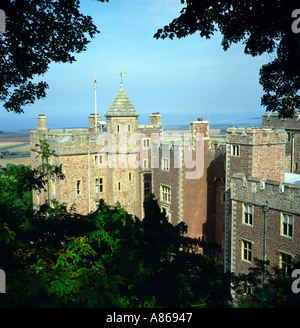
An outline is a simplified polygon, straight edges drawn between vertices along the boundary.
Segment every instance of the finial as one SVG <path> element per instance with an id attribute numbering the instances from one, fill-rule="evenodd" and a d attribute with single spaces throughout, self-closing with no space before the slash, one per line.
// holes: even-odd
<path id="1" fill-rule="evenodd" d="M 127 75 L 127 73 L 120 73 L 121 79 L 121 90 L 123 88 L 123 84 L 122 79 L 123 76 Z"/>

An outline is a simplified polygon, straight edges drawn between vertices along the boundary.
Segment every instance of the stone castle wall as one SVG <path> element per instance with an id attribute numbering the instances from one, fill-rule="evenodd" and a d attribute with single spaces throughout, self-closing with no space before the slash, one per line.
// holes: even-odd
<path id="1" fill-rule="evenodd" d="M 267 223 L 267 259 L 273 265 L 279 266 L 280 262 L 280 253 L 290 254 L 295 259 L 300 256 L 300 205 L 299 201 L 300 193 L 300 186 L 293 184 L 285 184 L 278 181 L 268 180 L 263 181 L 262 179 L 251 177 L 246 180 L 244 174 L 235 174 L 231 179 L 232 224 L 232 271 L 246 273 L 250 266 L 254 265 L 253 258 L 263 259 L 264 221 L 265 218 L 262 206 L 268 202 L 269 209 Z M 287 237 L 282 234 L 282 214 L 293 215 L 293 237 Z M 242 240 L 250 241 L 252 244 L 252 259 L 251 263 L 242 259 Z M 243 221 L 244 204 L 249 204 L 253 205 L 253 210 L 252 225 L 246 224 Z"/>

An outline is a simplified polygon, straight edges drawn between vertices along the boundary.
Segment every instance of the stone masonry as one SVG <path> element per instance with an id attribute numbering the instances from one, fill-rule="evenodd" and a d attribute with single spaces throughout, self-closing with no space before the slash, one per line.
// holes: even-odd
<path id="1" fill-rule="evenodd" d="M 266 249 L 267 259 L 273 265 L 282 266 L 282 255 L 292 259 L 299 259 L 300 253 L 300 205 L 299 201 L 300 195 L 300 186 L 293 184 L 285 184 L 278 181 L 270 180 L 263 181 L 258 178 L 250 177 L 246 180 L 244 174 L 234 174 L 231 178 L 232 182 L 231 191 L 232 213 L 232 236 L 231 271 L 247 273 L 249 267 L 254 265 L 254 258 L 264 259 L 263 249 L 264 232 L 264 222 L 265 216 L 262 207 L 267 202 L 269 207 L 266 232 L 267 240 Z M 292 218 L 290 234 L 285 233 L 283 226 L 284 222 L 284 215 L 288 215 Z M 245 222 L 245 205 L 252 206 L 252 214 L 251 221 Z M 244 241 L 248 242 L 251 246 L 251 258 L 244 258 Z"/>
<path id="2" fill-rule="evenodd" d="M 62 165 L 65 180 L 49 179 L 46 192 L 33 192 L 33 203 L 36 208 L 46 201 L 55 199 L 70 206 L 75 205 L 77 213 L 86 214 L 95 210 L 100 199 L 104 199 L 110 206 L 119 202 L 124 209 L 140 218 L 144 216 L 143 204 L 152 192 L 173 225 L 183 221 L 188 225 L 188 235 L 221 244 L 223 251 L 218 260 L 224 263 L 224 269 L 236 272 L 246 272 L 253 263 L 254 257 L 263 259 L 264 215 L 261 206 L 267 202 L 269 207 L 269 216 L 267 228 L 267 257 L 272 263 L 281 265 L 300 255 L 300 209 L 299 204 L 300 186 L 284 183 L 286 172 L 299 173 L 300 153 L 300 125 L 299 113 L 291 119 L 281 120 L 274 114 L 263 114 L 263 128 L 231 128 L 227 130 L 225 143 L 211 140 L 209 134 L 209 122 L 200 119 L 190 123 L 190 129 L 186 131 L 163 131 L 160 112 L 152 113 L 149 117 L 149 124 L 139 126 L 138 119 L 139 115 L 121 86 L 119 92 L 105 115 L 107 122 L 101 122 L 99 115 L 92 114 L 88 117 L 89 127 L 85 129 L 48 130 L 46 115 L 40 115 L 37 119 L 37 129 L 31 132 L 31 159 L 33 169 L 42 162 L 39 156 L 39 140 L 46 140 L 55 154 L 48 159 L 50 164 Z"/>

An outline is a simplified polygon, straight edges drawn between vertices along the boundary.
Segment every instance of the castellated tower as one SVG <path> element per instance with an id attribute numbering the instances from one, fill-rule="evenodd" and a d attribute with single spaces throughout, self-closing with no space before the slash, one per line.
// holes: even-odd
<path id="1" fill-rule="evenodd" d="M 119 202 L 131 213 L 139 216 L 140 212 L 139 207 L 140 204 L 139 199 L 140 194 L 139 191 L 139 150 L 136 146 L 136 142 L 138 138 L 138 113 L 124 91 L 122 84 L 119 92 L 109 109 L 105 115 L 106 118 L 107 132 L 111 134 L 112 138 L 114 139 L 115 149 L 108 149 L 107 155 L 108 154 L 116 157 L 112 160 L 116 163 L 109 166 L 107 172 L 107 186 L 112 192 L 108 196 L 107 200 L 110 205 Z M 110 154 L 111 150 L 115 154 Z"/>
<path id="2" fill-rule="evenodd" d="M 202 237 L 207 241 L 214 241 L 216 221 L 212 208 L 208 204 L 208 197 L 214 198 L 215 187 L 211 163 L 212 159 L 209 134 L 209 122 L 200 119 L 190 123 L 190 129 L 182 131 L 169 131 L 163 132 L 162 118 L 159 112 L 153 112 L 149 117 L 149 124 L 139 125 L 138 120 L 139 114 L 126 94 L 121 83 L 120 90 L 109 108 L 105 114 L 106 122 L 100 121 L 100 116 L 96 114 L 90 114 L 87 121 L 89 127 L 85 129 L 60 129 L 52 130 L 47 128 L 47 119 L 45 115 L 40 115 L 37 120 L 37 129 L 31 132 L 31 159 L 33 168 L 39 167 L 42 158 L 38 157 L 40 140 L 46 140 L 54 154 L 48 159 L 49 163 L 57 166 L 61 165 L 65 177 L 64 181 L 53 178 L 48 179 L 45 191 L 33 192 L 33 204 L 37 208 L 46 201 L 56 200 L 60 203 L 66 203 L 69 207 L 74 205 L 77 213 L 86 214 L 95 210 L 101 198 L 109 205 L 114 205 L 118 202 L 129 213 L 142 219 L 144 215 L 143 205 L 152 192 L 161 207 L 165 211 L 170 222 L 175 225 L 183 220 L 188 226 L 188 235 L 192 237 Z"/>
<path id="3" fill-rule="evenodd" d="M 119 201 L 122 207 L 131 214 L 142 217 L 144 199 L 151 191 L 151 175 L 150 162 L 145 165 L 146 161 L 142 158 L 140 149 L 144 149 L 146 159 L 151 152 L 151 136 L 154 131 L 158 135 L 162 131 L 161 116 L 155 114 L 155 122 L 150 118 L 150 125 L 138 126 L 138 113 L 124 91 L 122 84 L 119 92 L 105 115 L 107 122 L 100 122 L 100 115 L 90 114 L 88 118 L 88 129 L 64 129 L 48 130 L 46 116 L 41 114 L 37 119 L 37 129 L 30 132 L 31 142 L 31 160 L 33 168 L 39 167 L 42 158 L 38 157 L 40 140 L 47 140 L 51 149 L 55 152 L 48 160 L 51 165 L 62 165 L 65 180 L 49 179 L 45 192 L 33 192 L 33 203 L 36 208 L 48 200 L 56 200 L 61 203 L 65 203 L 69 206 L 75 205 L 75 209 L 79 213 L 85 214 L 95 210 L 101 198 L 105 200 L 107 204 L 114 205 Z M 143 139 L 139 140 L 141 135 Z"/>
<path id="4" fill-rule="evenodd" d="M 275 130 L 266 128 L 261 129 L 257 128 L 230 128 L 227 129 L 226 152 L 226 185 L 229 186 L 231 176 L 235 173 L 243 173 L 247 177 L 253 176 L 258 177 L 264 180 L 267 179 L 280 181 L 284 181 L 285 161 L 285 153 L 286 135 L 285 131 L 279 129 Z"/>
<path id="5" fill-rule="evenodd" d="M 231 188 L 232 182 L 232 177 L 236 174 L 243 174 L 245 181 L 245 185 L 248 178 L 255 177 L 261 181 L 267 180 L 284 181 L 285 165 L 286 132 L 280 129 L 258 128 L 227 128 L 226 147 L 226 166 L 225 191 L 226 202 L 225 211 L 224 254 L 224 267 L 228 269 L 232 266 L 231 260 L 232 256 L 232 213 L 231 202 L 232 192 Z"/>
<path id="6" fill-rule="evenodd" d="M 300 114 L 298 111 L 293 117 L 289 118 L 279 118 L 278 113 L 265 113 L 262 118 L 262 126 L 275 129 L 284 129 L 287 135 L 286 150 L 286 172 L 300 174 Z"/>

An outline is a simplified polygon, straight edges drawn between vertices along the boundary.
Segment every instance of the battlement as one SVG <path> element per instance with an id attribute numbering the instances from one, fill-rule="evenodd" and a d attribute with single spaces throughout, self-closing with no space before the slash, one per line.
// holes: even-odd
<path id="1" fill-rule="evenodd" d="M 291 118 L 279 118 L 278 114 L 276 113 L 266 113 L 262 115 L 262 126 L 264 127 L 277 128 L 291 130 L 300 130 L 300 113 L 298 112 Z"/>
<path id="2" fill-rule="evenodd" d="M 300 185 L 272 180 L 265 180 L 255 177 L 249 177 L 246 179 L 245 175 L 241 173 L 235 173 L 231 178 L 230 186 L 231 190 L 231 196 L 233 200 L 249 203 L 260 206 L 263 205 L 268 200 L 269 207 L 276 210 L 285 211 L 289 213 L 300 214 L 300 205 L 299 201 L 300 197 Z"/>
<path id="3" fill-rule="evenodd" d="M 87 138 L 91 136 L 92 135 L 90 131 L 87 129 L 80 128 L 76 129 L 54 129 L 46 130 L 42 131 L 42 133 L 43 137 L 50 141 L 55 139 L 58 143 L 59 141 L 63 142 L 71 138 L 73 141 L 78 138 L 86 137 Z M 34 130 L 30 132 L 31 138 L 34 139 L 38 133 L 40 131 L 36 130 Z M 98 134 L 101 133 L 100 131 Z"/>
<path id="4" fill-rule="evenodd" d="M 138 132 L 141 133 L 146 134 L 144 135 L 149 135 L 149 137 L 152 133 L 161 134 L 163 131 L 163 126 L 161 125 L 156 125 L 151 124 L 147 125 L 138 125 Z"/>
<path id="5" fill-rule="evenodd" d="M 277 134 L 285 132 L 282 130 L 284 129 L 280 129 L 266 128 L 268 127 L 262 128 L 255 127 L 249 128 L 239 128 L 229 127 L 226 132 L 227 135 L 235 135 L 260 134 L 268 134 L 273 133 Z"/>
<path id="6" fill-rule="evenodd" d="M 286 134 L 285 130 L 281 129 L 263 128 L 237 128 L 229 127 L 226 132 L 226 143 L 234 143 L 257 144 L 263 144 L 282 143 L 286 143 Z"/>
<path id="7" fill-rule="evenodd" d="M 47 130 L 47 129 L 31 131 L 30 134 L 30 142 L 32 150 L 36 150 L 36 144 L 39 144 L 40 139 L 45 140 L 49 143 L 51 149 L 55 151 L 56 154 L 64 154 L 85 153 L 89 150 L 94 151 L 98 148 L 97 144 L 97 140 L 99 135 L 104 132 L 100 132 L 95 133 L 87 129 L 82 129 L 53 129 Z"/>

